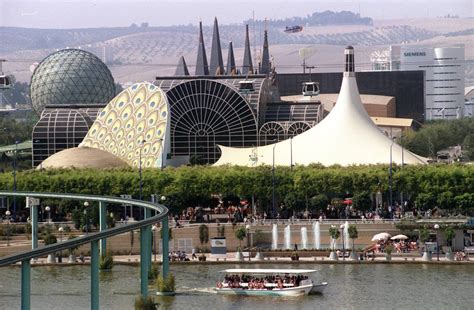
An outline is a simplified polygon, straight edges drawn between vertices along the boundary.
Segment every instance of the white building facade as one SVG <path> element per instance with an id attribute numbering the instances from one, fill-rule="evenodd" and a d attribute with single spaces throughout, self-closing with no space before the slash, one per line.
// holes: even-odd
<path id="1" fill-rule="evenodd" d="M 439 47 L 421 46 L 408 46 L 390 46 L 389 51 L 378 51 L 373 53 L 371 58 L 373 70 L 389 70 L 393 71 L 398 70 L 408 71 L 413 70 L 425 70 L 425 120 L 442 119 L 453 119 L 463 117 L 464 109 L 464 88 L 465 80 L 464 45 L 456 45 Z"/>

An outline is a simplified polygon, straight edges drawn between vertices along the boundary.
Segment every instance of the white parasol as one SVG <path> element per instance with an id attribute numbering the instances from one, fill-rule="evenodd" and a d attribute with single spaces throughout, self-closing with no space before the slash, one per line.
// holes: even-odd
<path id="1" fill-rule="evenodd" d="M 385 232 L 384 232 L 374 235 L 371 241 L 377 241 L 386 240 L 391 237 L 391 235 Z"/>
<path id="2" fill-rule="evenodd" d="M 398 235 L 397 235 L 391 238 L 391 240 L 405 240 L 409 238 L 405 235 L 401 234 L 400 234 Z"/>

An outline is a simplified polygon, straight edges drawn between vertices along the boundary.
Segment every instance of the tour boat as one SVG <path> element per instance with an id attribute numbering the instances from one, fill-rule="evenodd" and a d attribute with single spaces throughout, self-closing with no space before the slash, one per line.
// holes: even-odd
<path id="1" fill-rule="evenodd" d="M 225 273 L 224 280 L 218 282 L 215 290 L 218 294 L 235 295 L 262 296 L 268 295 L 273 296 L 293 296 L 308 295 L 311 293 L 322 293 L 328 283 L 324 282 L 315 285 L 308 275 L 316 272 L 316 270 L 306 269 L 227 269 L 220 272 Z"/>

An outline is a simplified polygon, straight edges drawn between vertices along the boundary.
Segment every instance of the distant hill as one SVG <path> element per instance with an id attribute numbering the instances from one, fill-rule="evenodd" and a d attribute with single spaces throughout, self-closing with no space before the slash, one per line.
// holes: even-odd
<path id="1" fill-rule="evenodd" d="M 141 33 L 151 31 L 159 31 L 164 27 L 155 27 L 151 28 L 145 27 L 132 26 L 130 27 L 100 28 L 68 29 L 39 29 L 12 27 L 0 27 L 0 52 L 9 52 L 27 49 L 40 49 L 63 48 L 67 46 L 73 46 L 91 44 L 113 38 L 136 33 Z"/>
<path id="2" fill-rule="evenodd" d="M 71 47 L 84 49 L 96 54 L 110 67 L 117 81 L 121 82 L 151 80 L 158 75 L 173 75 L 180 55 L 185 57 L 191 72 L 194 72 L 198 40 L 198 25 L 154 27 L 132 25 L 128 27 L 71 29 L 36 29 L 5 27 L 0 27 L 0 57 L 8 60 L 4 65 L 4 71 L 9 72 L 22 82 L 29 82 L 33 65 L 56 50 Z M 266 25 L 270 47 L 270 51 L 279 72 L 293 72 L 301 68 L 298 50 L 304 47 L 315 47 L 318 53 L 311 60 L 319 68 L 336 71 L 341 70 L 339 64 L 342 60 L 333 55 L 347 45 L 354 45 L 357 51 L 358 68 L 370 69 L 370 54 L 375 50 L 383 49 L 393 44 L 429 44 L 436 45 L 465 43 L 466 71 L 466 82 L 470 84 L 474 83 L 474 47 L 472 19 L 449 19 L 445 18 L 388 20 L 368 22 L 360 20 L 358 14 L 327 13 L 323 12 L 313 14 L 299 20 L 304 27 L 302 32 L 289 34 L 284 32 L 285 26 L 300 24 L 293 19 L 270 21 Z M 220 34 L 224 57 L 226 62 L 228 42 L 232 39 L 237 63 L 242 63 L 245 29 L 244 24 L 234 25 L 227 25 L 220 19 Z M 252 46 L 252 54 L 257 64 L 263 39 L 264 21 L 256 21 L 255 27 L 251 26 L 250 38 Z M 205 44 L 209 58 L 212 36 L 212 26 L 203 27 Z M 325 15 L 325 19 L 316 19 Z M 333 23 L 325 26 L 321 23 Z M 345 24 L 352 20 L 353 24 Z M 327 16 L 333 16 L 332 20 Z"/>
<path id="3" fill-rule="evenodd" d="M 265 23 L 270 26 L 278 26 L 278 27 L 294 25 L 294 24 L 301 25 L 311 26 L 324 25 L 373 25 L 373 20 L 368 17 L 362 17 L 358 14 L 348 11 L 335 12 L 327 10 L 323 12 L 315 12 L 310 15 L 306 17 L 294 17 L 282 19 L 272 20 L 273 19 L 265 20 L 257 20 L 254 22 L 258 25 L 261 25 Z M 252 24 L 254 20 L 250 19 L 243 22 L 247 24 Z"/>

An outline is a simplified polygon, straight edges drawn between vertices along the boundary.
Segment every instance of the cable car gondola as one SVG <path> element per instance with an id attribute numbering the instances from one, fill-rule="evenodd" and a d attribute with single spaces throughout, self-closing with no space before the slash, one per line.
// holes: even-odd
<path id="1" fill-rule="evenodd" d="M 320 91 L 318 82 L 314 82 L 310 81 L 311 82 L 304 82 L 303 85 L 302 92 L 303 96 L 315 96 L 319 95 Z"/>
<path id="2" fill-rule="evenodd" d="M 301 32 L 303 29 L 303 27 L 299 25 L 294 25 L 296 26 L 290 26 L 289 28 L 287 25 L 284 31 L 286 33 L 294 33 Z"/>
<path id="3" fill-rule="evenodd" d="M 10 76 L 4 74 L 2 69 L 2 65 L 5 61 L 4 59 L 0 59 L 0 89 L 7 89 L 11 88 L 12 84 L 10 83 L 12 82 Z"/>

